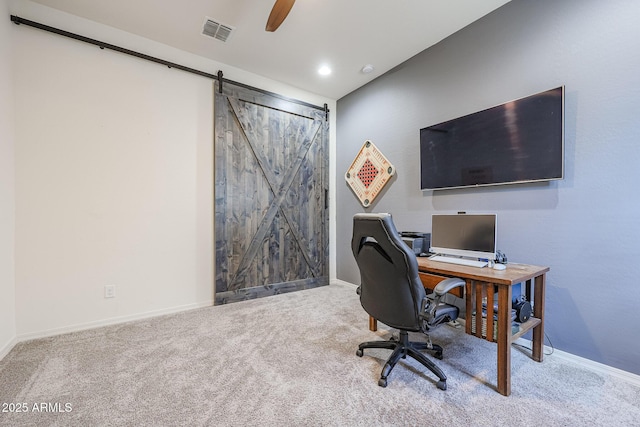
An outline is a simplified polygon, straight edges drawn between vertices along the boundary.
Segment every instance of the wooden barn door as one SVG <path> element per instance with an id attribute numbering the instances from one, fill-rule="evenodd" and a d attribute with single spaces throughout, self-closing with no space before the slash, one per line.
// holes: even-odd
<path id="1" fill-rule="evenodd" d="M 328 284 L 328 215 L 327 200 L 328 178 L 328 123 L 325 111 L 231 84 L 225 81 L 221 92 L 216 81 L 215 110 L 215 278 L 215 305 L 314 287 Z"/>

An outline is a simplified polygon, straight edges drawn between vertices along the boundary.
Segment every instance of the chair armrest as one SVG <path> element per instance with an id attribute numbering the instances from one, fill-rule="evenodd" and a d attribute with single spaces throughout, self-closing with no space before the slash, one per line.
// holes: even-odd
<path id="1" fill-rule="evenodd" d="M 465 281 L 459 278 L 448 278 L 438 283 L 435 287 L 433 293 L 428 295 L 423 299 L 419 317 L 424 320 L 423 327 L 425 331 L 445 321 L 454 320 L 457 318 L 458 312 L 456 307 L 448 304 L 441 304 L 440 299 L 446 294 L 453 289 L 465 285 Z M 455 312 L 451 312 L 452 308 Z"/>
<path id="2" fill-rule="evenodd" d="M 442 296 L 457 287 L 463 286 L 465 285 L 465 281 L 459 278 L 448 278 L 438 283 L 434 289 L 434 293 L 438 296 Z"/>

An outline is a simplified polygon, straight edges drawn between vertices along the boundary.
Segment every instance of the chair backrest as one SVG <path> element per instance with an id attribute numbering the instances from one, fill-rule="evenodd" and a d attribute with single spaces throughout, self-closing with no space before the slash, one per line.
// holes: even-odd
<path id="1" fill-rule="evenodd" d="M 420 306 L 425 295 L 425 290 L 419 277 L 417 261 L 414 253 L 403 241 L 396 229 L 390 214 L 382 213 L 362 213 L 354 215 L 353 224 L 352 251 L 359 269 L 361 278 L 360 291 L 360 300 L 364 309 L 374 318 L 393 328 L 414 331 L 421 331 L 421 321 L 419 317 Z"/>

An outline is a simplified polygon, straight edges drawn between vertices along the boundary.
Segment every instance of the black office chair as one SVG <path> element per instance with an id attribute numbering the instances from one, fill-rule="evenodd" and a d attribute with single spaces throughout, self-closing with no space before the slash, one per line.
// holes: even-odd
<path id="1" fill-rule="evenodd" d="M 390 214 L 382 213 L 362 213 L 354 215 L 352 245 L 352 251 L 360 271 L 361 281 L 358 291 L 363 308 L 369 315 L 387 325 L 400 331 L 399 340 L 363 342 L 355 354 L 362 357 L 364 348 L 380 348 L 394 350 L 382 370 L 378 384 L 382 387 L 387 387 L 387 377 L 400 359 L 411 356 L 438 376 L 437 387 L 446 391 L 446 376 L 439 367 L 418 350 L 431 350 L 436 358 L 442 359 L 442 347 L 432 344 L 427 332 L 441 323 L 455 320 L 458 316 L 458 308 L 440 301 L 445 294 L 454 288 L 464 285 L 464 280 L 457 278 L 449 278 L 438 283 L 432 294 L 427 295 L 419 276 L 416 257 L 413 251 L 404 243 L 395 227 Z M 421 332 L 427 335 L 427 343 L 409 342 L 408 332 Z"/>

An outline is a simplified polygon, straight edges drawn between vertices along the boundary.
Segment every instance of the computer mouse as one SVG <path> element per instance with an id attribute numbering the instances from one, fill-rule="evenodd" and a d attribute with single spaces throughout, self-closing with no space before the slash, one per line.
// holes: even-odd
<path id="1" fill-rule="evenodd" d="M 493 269 L 498 270 L 504 270 L 506 269 L 506 265 L 498 263 L 496 263 L 493 265 Z"/>

